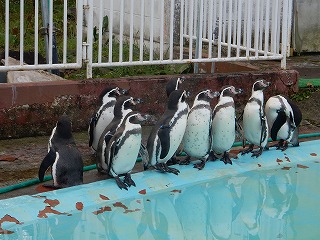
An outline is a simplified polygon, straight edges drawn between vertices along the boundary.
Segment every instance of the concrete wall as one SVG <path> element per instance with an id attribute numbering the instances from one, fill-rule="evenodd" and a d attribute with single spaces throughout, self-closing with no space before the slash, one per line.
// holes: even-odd
<path id="1" fill-rule="evenodd" d="M 138 107 L 138 111 L 151 114 L 157 118 L 164 112 L 167 102 L 167 98 L 165 94 L 165 86 L 168 80 L 176 76 L 152 76 L 148 77 L 141 77 L 114 79 L 100 79 L 90 80 L 42 82 L 32 83 L 0 84 L 0 139 L 25 137 L 27 136 L 46 135 L 50 134 L 59 116 L 65 112 L 71 117 L 73 124 L 73 131 L 87 131 L 89 120 L 97 107 L 97 97 L 104 88 L 111 85 L 116 85 L 122 88 L 129 89 L 129 94 L 134 97 L 141 97 L 145 102 Z M 251 72 L 220 74 L 199 74 L 195 75 L 191 74 L 185 75 L 186 80 L 181 87 L 192 92 L 192 96 L 188 100 L 191 105 L 195 95 L 199 91 L 205 88 L 210 88 L 214 90 L 218 90 L 225 85 L 232 85 L 243 88 L 245 92 L 242 96 L 237 96 L 236 105 L 238 111 L 241 111 L 251 94 L 252 85 L 255 80 L 263 78 L 272 82 L 272 86 L 265 92 L 266 98 L 276 94 L 283 94 L 287 95 L 292 92 L 298 90 L 298 73 L 293 70 L 286 71 L 262 72 L 253 73 Z M 212 107 L 217 103 L 213 100 Z"/>
<path id="2" fill-rule="evenodd" d="M 295 51 L 300 52 L 320 52 L 320 0 L 294 0 L 294 14 L 293 18 L 294 22 L 293 41 L 293 46 Z"/>

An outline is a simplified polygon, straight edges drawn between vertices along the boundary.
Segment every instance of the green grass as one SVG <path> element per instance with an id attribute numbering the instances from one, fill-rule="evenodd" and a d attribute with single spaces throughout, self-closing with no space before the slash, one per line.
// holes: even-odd
<path id="1" fill-rule="evenodd" d="M 183 65 L 156 65 L 134 66 L 127 66 L 103 68 L 93 68 L 93 78 L 114 78 L 144 75 L 158 75 L 175 74 L 183 72 L 187 72 L 191 69 L 189 64 Z M 10 50 L 19 51 L 20 47 L 20 1 L 16 0 L 11 0 L 9 8 L 10 10 L 10 33 L 9 46 Z M 29 1 L 25 1 L 24 27 L 25 29 L 23 40 L 24 38 L 24 50 L 34 52 L 34 20 L 34 2 L 30 3 Z M 54 0 L 54 22 L 57 29 L 56 36 L 59 62 L 62 62 L 63 52 L 63 0 Z M 76 57 L 76 20 L 74 16 L 69 16 L 68 20 L 67 35 L 68 33 L 67 47 L 68 51 L 67 56 L 67 62 L 74 62 Z M 84 65 L 81 69 L 64 71 L 64 77 L 68 79 L 82 79 L 86 78 L 86 66 Z M 112 39 L 113 51 L 112 61 L 118 61 L 119 57 L 119 50 L 120 46 L 119 41 Z M 5 0 L 0 0 L 0 25 L 5 27 Z M 45 49 L 45 43 L 44 38 L 39 35 L 39 45 L 38 43 L 39 52 L 42 56 L 46 56 Z M 107 61 L 108 59 L 109 46 L 108 41 L 102 46 L 102 61 Z M 0 52 L 4 52 L 5 42 L 5 30 L 3 27 L 0 31 Z M 123 44 L 123 61 L 129 60 L 129 44 L 125 41 Z M 93 42 L 93 61 L 97 61 L 98 55 L 98 41 Z M 138 60 L 140 54 L 140 50 L 137 43 L 133 47 L 133 60 Z M 42 26 L 41 5 L 41 1 L 39 1 L 39 26 Z M 144 60 L 149 58 L 149 50 L 144 46 Z M 75 0 L 72 1 L 68 0 L 68 8 L 75 7 L 76 3 Z M 154 59 L 160 58 L 155 52 L 154 54 Z"/>

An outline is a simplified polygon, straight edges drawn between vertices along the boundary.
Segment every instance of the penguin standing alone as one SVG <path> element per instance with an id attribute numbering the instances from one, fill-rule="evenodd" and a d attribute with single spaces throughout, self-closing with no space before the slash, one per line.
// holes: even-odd
<path id="1" fill-rule="evenodd" d="M 72 131 L 71 122 L 67 115 L 63 114 L 59 119 L 56 126 L 53 130 L 48 144 L 49 148 L 48 152 L 41 164 L 39 169 L 38 176 L 40 181 L 43 181 L 46 170 L 51 166 L 53 181 L 53 186 L 49 187 L 59 188 L 68 187 L 76 185 L 79 185 L 83 183 L 83 163 L 81 155 L 76 145 L 72 135 Z"/>
<path id="2" fill-rule="evenodd" d="M 210 90 L 204 90 L 199 92 L 194 101 L 193 105 L 188 114 L 187 125 L 183 139 L 182 144 L 187 155 L 188 155 L 184 161 L 180 161 L 180 164 L 189 164 L 191 156 L 201 160 L 201 163 L 193 165 L 200 170 L 204 167 L 209 155 L 211 148 L 211 132 L 212 110 L 210 104 L 211 100 L 215 97 L 219 97 L 219 92 L 214 92 Z"/>
<path id="3" fill-rule="evenodd" d="M 244 137 L 250 144 L 248 148 L 241 151 L 242 155 L 246 154 L 250 152 L 252 153 L 252 157 L 257 157 L 261 155 L 264 149 L 267 145 L 268 139 L 268 126 L 266 117 L 264 111 L 264 96 L 263 92 L 271 83 L 264 80 L 257 80 L 252 87 L 252 93 L 244 109 L 243 114 L 243 123 Z M 259 150 L 253 151 L 254 144 L 255 145 L 259 146 Z"/>
<path id="4" fill-rule="evenodd" d="M 174 155 L 180 144 L 184 134 L 186 126 L 187 121 L 188 107 L 186 100 L 187 95 L 186 91 L 180 90 L 175 90 L 170 94 L 168 102 L 166 111 L 157 122 L 153 128 L 151 132 L 147 141 L 147 149 L 149 157 L 149 161 L 144 163 L 145 170 L 150 166 L 154 166 L 158 170 L 164 172 L 169 172 L 173 173 L 177 175 L 179 172 L 179 170 L 167 166 L 167 161 Z"/>
<path id="5" fill-rule="evenodd" d="M 232 164 L 228 151 L 230 150 L 235 140 L 236 128 L 236 119 L 234 102 L 233 97 L 237 94 L 243 93 L 242 89 L 237 89 L 233 86 L 224 86 L 220 92 L 219 100 L 213 111 L 212 120 L 212 139 L 211 148 L 214 153 L 219 155 L 223 154 L 223 155 L 221 160 L 226 164 Z"/>
<path id="6" fill-rule="evenodd" d="M 295 146 L 299 146 L 298 133 L 299 135 L 299 126 L 301 122 L 302 118 L 302 114 L 298 106 L 289 99 L 280 95 L 270 97 L 266 103 L 265 108 L 266 115 L 268 122 L 272 140 L 275 141 L 279 138 L 279 142 L 271 147 L 277 147 L 277 149 L 285 150 L 288 146 L 288 142 Z"/>
<path id="7" fill-rule="evenodd" d="M 125 188 L 127 191 L 129 186 L 136 186 L 134 181 L 131 178 L 130 173 L 134 166 L 138 155 L 141 143 L 142 138 L 141 133 L 141 122 L 147 120 L 148 115 L 143 115 L 137 112 L 129 112 L 126 116 L 121 125 L 112 137 L 108 143 L 104 151 L 104 160 L 107 167 L 107 171 L 111 176 L 115 178 L 116 182 L 120 189 Z M 125 175 L 123 183 L 118 176 Z"/>
<path id="8" fill-rule="evenodd" d="M 116 97 L 122 94 L 126 93 L 126 91 L 125 90 L 121 90 L 117 87 L 109 87 L 105 89 L 104 89 L 99 96 L 99 98 L 100 106 L 98 110 L 90 120 L 89 129 L 88 127 L 89 141 L 89 145 L 93 150 L 97 150 L 98 142 L 102 133 L 106 127 L 110 124 L 114 116 L 113 114 L 114 108 L 116 101 Z"/>
<path id="9" fill-rule="evenodd" d="M 114 117 L 110 124 L 105 128 L 101 135 L 98 143 L 98 147 L 96 153 L 96 160 L 97 170 L 100 172 L 105 172 L 108 168 L 104 160 L 105 160 L 104 155 L 105 149 L 109 141 L 114 134 L 121 125 L 122 121 L 123 121 L 127 114 L 133 111 L 132 109 L 134 106 L 142 101 L 141 99 L 135 99 L 132 97 L 126 96 L 122 96 L 118 98 L 114 108 Z"/>

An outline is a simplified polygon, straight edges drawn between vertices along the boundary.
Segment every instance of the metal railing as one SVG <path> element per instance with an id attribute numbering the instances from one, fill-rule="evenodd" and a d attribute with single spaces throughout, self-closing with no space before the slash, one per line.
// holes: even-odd
<path id="1" fill-rule="evenodd" d="M 92 69 L 98 67 L 125 66 L 159 64 L 168 64 L 210 62 L 261 60 L 281 60 L 281 67 L 286 68 L 286 56 L 290 47 L 292 0 L 83 0 L 77 1 L 76 20 L 76 55 L 74 62 L 68 62 L 68 52 L 67 45 L 68 39 L 67 0 L 64 0 L 63 34 L 62 43 L 63 49 L 60 63 L 52 63 L 52 49 L 54 28 L 53 1 L 49 1 L 49 25 L 46 29 L 48 40 L 47 64 L 37 64 L 37 58 L 39 38 L 39 22 L 35 21 L 34 31 L 34 41 L 35 63 L 30 65 L 24 65 L 23 57 L 24 43 L 23 34 L 25 30 L 22 20 L 20 27 L 20 65 L 10 66 L 7 59 L 9 55 L 9 33 L 10 29 L 9 20 L 9 0 L 6 4 L 5 39 L 5 65 L 0 67 L 0 71 L 31 69 L 55 69 L 80 68 L 84 61 L 87 67 L 87 77 L 92 78 Z M 38 18 L 39 13 L 37 9 L 39 0 L 35 0 L 35 20 Z M 21 8 L 20 19 L 23 19 L 23 1 L 21 1 Z"/>

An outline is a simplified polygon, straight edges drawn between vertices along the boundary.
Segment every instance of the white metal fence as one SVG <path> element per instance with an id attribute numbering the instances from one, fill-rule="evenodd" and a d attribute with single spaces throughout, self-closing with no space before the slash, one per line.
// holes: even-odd
<path id="1" fill-rule="evenodd" d="M 70 22 L 68 18 L 68 1 L 64 0 L 63 16 L 62 43 L 57 45 L 62 46 L 62 53 L 59 59 L 59 63 L 52 63 L 53 28 L 54 14 L 49 10 L 48 47 L 47 59 L 49 59 L 47 64 L 40 64 L 36 61 L 32 64 L 27 66 L 23 65 L 23 59 L 24 41 L 23 34 L 26 30 L 22 20 L 20 26 L 20 65 L 9 66 L 7 59 L 10 47 L 9 40 L 10 27 L 9 14 L 9 0 L 6 0 L 5 39 L 5 65 L 0 67 L 0 71 L 23 69 L 45 69 L 80 68 L 83 61 L 87 66 L 87 77 L 92 77 L 92 68 L 101 67 L 159 64 L 165 64 L 234 61 L 263 60 L 281 59 L 281 67 L 286 68 L 286 55 L 290 47 L 292 0 L 86 0 L 78 0 L 76 6 L 76 43 L 72 52 L 68 45 L 69 38 L 68 30 Z M 35 21 L 34 32 L 34 43 L 35 60 L 37 57 L 39 40 L 39 21 Z M 39 0 L 35 0 L 35 20 L 39 18 Z M 23 19 L 23 1 L 21 1 L 21 9 L 20 19 Z M 54 10 L 53 1 L 49 1 L 49 8 Z M 71 52 L 75 57 L 68 57 Z M 71 58 L 74 62 L 69 62 Z"/>

